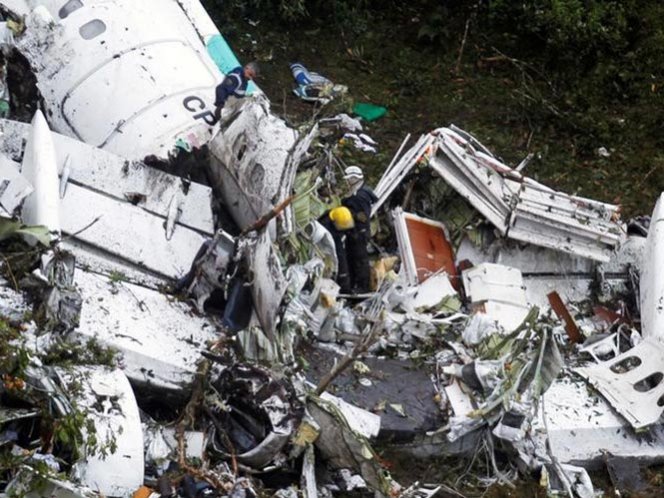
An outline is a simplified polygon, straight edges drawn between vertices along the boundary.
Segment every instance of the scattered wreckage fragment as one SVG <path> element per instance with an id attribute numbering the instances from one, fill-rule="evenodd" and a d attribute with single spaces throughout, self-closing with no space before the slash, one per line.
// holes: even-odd
<path id="1" fill-rule="evenodd" d="M 466 294 L 476 312 L 486 314 L 499 324 L 506 332 L 510 332 L 518 328 L 526 318 L 530 310 L 521 274 L 518 269 L 489 263 L 483 263 L 463 272 L 462 277 Z"/>
<path id="2" fill-rule="evenodd" d="M 126 496 L 142 484 L 144 463 L 143 436 L 138 408 L 134 394 L 125 374 L 121 371 L 95 367 L 90 368 L 78 367 L 71 370 L 56 370 L 61 386 L 75 386 L 80 391 L 71 395 L 78 410 L 83 410 L 94 426 L 94 432 L 89 434 L 83 429 L 83 436 L 87 443 L 82 460 L 74 464 L 72 473 L 78 481 L 106 496 Z M 92 435 L 96 442 L 96 446 L 91 445 Z"/>
<path id="3" fill-rule="evenodd" d="M 201 23 L 208 32 L 212 24 L 196 2 L 188 2 L 188 12 L 197 14 L 190 18 L 179 1 L 150 0 L 142 2 L 117 0 L 99 5 L 95 3 L 44 1 L 14 2 L 19 15 L 25 15 L 26 30 L 15 39 L 17 49 L 27 58 L 37 78 L 37 82 L 53 126 L 56 131 L 131 159 L 140 159 L 152 153 L 165 158 L 179 141 L 190 147 L 198 147 L 210 141 L 214 120 L 212 102 L 216 85 L 221 82 L 223 75 L 200 38 L 196 23 Z"/>
<path id="4" fill-rule="evenodd" d="M 13 161 L 5 154 L 0 154 L 0 214 L 9 218 L 11 218 L 17 207 L 21 205 L 24 200 L 34 189 L 32 185 L 19 172 L 20 168 L 18 164 Z"/>
<path id="5" fill-rule="evenodd" d="M 271 464 L 277 466 L 286 459 L 282 452 L 294 433 L 303 415 L 304 409 L 288 379 L 277 379 L 268 371 L 255 366 L 236 365 L 223 371 L 219 377 L 211 383 L 215 394 L 208 396 L 206 400 L 207 412 L 214 424 L 213 449 L 228 458 L 232 454 L 240 463 L 260 471 Z"/>
<path id="6" fill-rule="evenodd" d="M 22 163 L 22 174 L 27 182 L 33 186 L 33 192 L 24 200 L 22 210 L 22 219 L 25 224 L 34 226 L 39 225 L 47 227 L 54 240 L 60 236 L 61 224 L 59 212 L 58 173 L 57 161 L 54 146 L 49 127 L 41 111 L 37 111 L 33 119 Z M 32 238 L 27 238 L 32 245 L 37 242 Z"/>
<path id="7" fill-rule="evenodd" d="M 444 224 L 423 218 L 410 213 L 403 212 L 399 207 L 392 212 L 397 240 L 399 246 L 403 272 L 407 283 L 413 285 L 425 281 L 428 276 L 442 269 L 446 271 L 452 283 L 458 287 L 458 277 L 452 249 L 447 236 Z"/>
<path id="8" fill-rule="evenodd" d="M 23 158 L 24 163 L 29 162 L 35 138 L 39 138 L 38 150 L 46 151 L 65 181 L 65 167 L 67 187 L 60 199 L 57 176 L 49 182 L 50 194 L 35 196 L 48 212 L 58 213 L 63 232 L 70 236 L 63 246 L 73 249 L 82 262 L 92 263 L 98 268 L 160 279 L 177 276 L 185 272 L 205 237 L 213 234 L 212 195 L 210 188 L 158 171 L 138 162 L 131 162 L 73 139 L 50 132 L 41 114 L 37 113 L 33 126 L 6 120 L 1 121 L 0 151 L 10 157 Z M 28 136 L 32 137 L 24 152 L 21 144 Z M 177 219 L 173 218 L 171 207 L 177 202 Z M 170 237 L 165 228 L 170 225 Z M 32 224 L 47 224 L 43 223 L 32 220 Z M 84 211 L 80 206 L 89 206 Z"/>
<path id="9" fill-rule="evenodd" d="M 648 337 L 634 347 L 610 360 L 598 365 L 574 368 L 575 372 L 584 378 L 600 392 L 609 402 L 632 426 L 636 431 L 645 428 L 658 422 L 664 410 L 664 377 L 662 363 L 664 356 L 664 346 L 658 337 Z"/>
<path id="10" fill-rule="evenodd" d="M 606 454 L 634 459 L 645 462 L 657 463 L 663 461 L 664 435 L 664 427 L 657 425 L 652 426 L 648 431 L 636 432 L 614 411 L 605 399 L 589 392 L 587 385 L 575 376 L 565 375 L 555 381 L 544 395 L 539 414 L 532 422 L 533 448 L 529 448 L 527 440 L 522 443 L 521 458 L 546 458 L 548 444 L 552 456 L 562 463 L 568 463 L 581 466 L 590 470 L 601 468 Z"/>
<path id="11" fill-rule="evenodd" d="M 660 339 L 664 337 L 664 272 L 661 268 L 664 268 L 664 192 L 657 201 L 653 212 L 647 237 L 640 280 L 640 305 L 642 329 L 642 335 L 646 338 L 655 337 Z"/>
<path id="12" fill-rule="evenodd" d="M 243 230 L 247 228 L 289 195 L 294 179 L 295 171 L 290 171 L 288 160 L 290 154 L 297 142 L 297 132 L 287 126 L 285 122 L 270 113 L 267 98 L 245 104 L 242 111 L 217 134 L 212 139 L 209 145 L 211 157 L 210 173 L 213 188 L 217 190 L 238 226 Z"/>
<path id="13" fill-rule="evenodd" d="M 379 199 L 373 209 L 374 215 L 405 176 L 422 158 L 426 158 L 430 167 L 498 229 L 503 236 L 528 243 L 578 255 L 600 261 L 609 261 L 611 251 L 621 242 L 621 229 L 616 221 L 619 207 L 554 191 L 526 177 L 496 159 L 478 142 L 463 130 L 453 127 L 438 129 L 424 136 L 391 167 L 384 174 L 376 189 Z"/>
<path id="14" fill-rule="evenodd" d="M 201 352 L 207 348 L 208 343 L 216 341 L 219 337 L 214 323 L 203 317 L 196 317 L 187 304 L 176 301 L 157 291 L 127 282 L 119 282 L 105 276 L 79 270 L 76 275 L 75 281 L 84 299 L 79 327 L 71 333 L 73 341 L 77 336 L 85 340 L 93 338 L 118 352 L 126 374 L 135 385 L 149 388 L 156 392 L 171 393 L 181 398 L 194 381 Z"/>
<path id="15" fill-rule="evenodd" d="M 40 409 L 35 412 L 40 418 L 36 420 L 41 442 L 26 442 L 30 450 L 21 448 L 18 444 L 26 445 L 24 438 L 16 436 L 15 454 L 24 456 L 22 466 L 5 491 L 10 496 L 46 496 L 39 493 L 53 493 L 47 496 L 129 496 L 143 481 L 143 438 L 138 408 L 134 394 L 125 375 L 119 370 L 98 366 L 82 367 L 43 367 L 35 364 L 26 368 L 26 384 L 21 390 L 31 394 L 26 395 L 40 400 Z M 62 482 L 65 469 L 68 477 L 79 485 Z M 61 457 L 68 455 L 73 461 L 65 462 Z"/>

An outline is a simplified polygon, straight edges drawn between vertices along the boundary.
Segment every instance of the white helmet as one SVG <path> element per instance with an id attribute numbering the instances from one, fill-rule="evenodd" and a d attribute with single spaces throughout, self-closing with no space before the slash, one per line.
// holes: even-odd
<path id="1" fill-rule="evenodd" d="M 364 176 L 361 168 L 357 166 L 350 166 L 345 169 L 344 174 L 344 179 L 354 181 L 363 180 Z"/>

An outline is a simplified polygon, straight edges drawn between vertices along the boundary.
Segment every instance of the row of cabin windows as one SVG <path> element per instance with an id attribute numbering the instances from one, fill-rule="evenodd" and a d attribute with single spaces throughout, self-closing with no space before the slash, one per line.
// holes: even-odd
<path id="1" fill-rule="evenodd" d="M 82 38 L 86 40 L 90 40 L 100 35 L 106 31 L 106 26 L 104 22 L 98 19 L 94 19 L 86 23 L 79 28 L 79 32 Z M 60 9 L 58 14 L 60 19 L 64 19 L 77 10 L 83 7 L 83 4 L 81 0 L 68 0 Z"/>

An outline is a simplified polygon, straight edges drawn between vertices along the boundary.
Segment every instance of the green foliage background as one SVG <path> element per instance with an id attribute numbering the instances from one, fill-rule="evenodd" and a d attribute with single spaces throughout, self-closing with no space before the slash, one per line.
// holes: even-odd
<path id="1" fill-rule="evenodd" d="M 649 213 L 664 185 L 663 123 L 664 53 L 664 3 L 641 0 L 479 0 L 473 1 L 395 0 L 231 0 L 224 2 L 207 0 L 206 5 L 240 57 L 262 59 L 269 67 L 262 85 L 275 104 L 291 84 L 286 64 L 295 58 L 337 82 L 349 85 L 353 98 L 385 105 L 390 109 L 389 117 L 370 127 L 370 134 L 381 143 L 383 155 L 363 160 L 379 174 L 407 131 L 416 134 L 453 123 L 467 129 L 508 162 L 516 163 L 531 151 L 539 158 L 528 167 L 528 174 L 557 188 L 606 201 L 623 203 L 626 216 Z M 245 44 L 247 32 L 258 43 Z M 603 147 L 610 155 L 597 153 Z M 248 25 L 246 19 L 261 22 Z"/>

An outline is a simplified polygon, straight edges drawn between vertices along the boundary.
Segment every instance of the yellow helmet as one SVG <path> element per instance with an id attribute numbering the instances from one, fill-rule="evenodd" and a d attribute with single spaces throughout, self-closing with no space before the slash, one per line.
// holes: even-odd
<path id="1" fill-rule="evenodd" d="M 330 211 L 329 216 L 330 220 L 333 222 L 336 229 L 342 231 L 351 229 L 355 226 L 352 214 L 350 210 L 344 206 L 340 206 L 335 208 Z"/>

